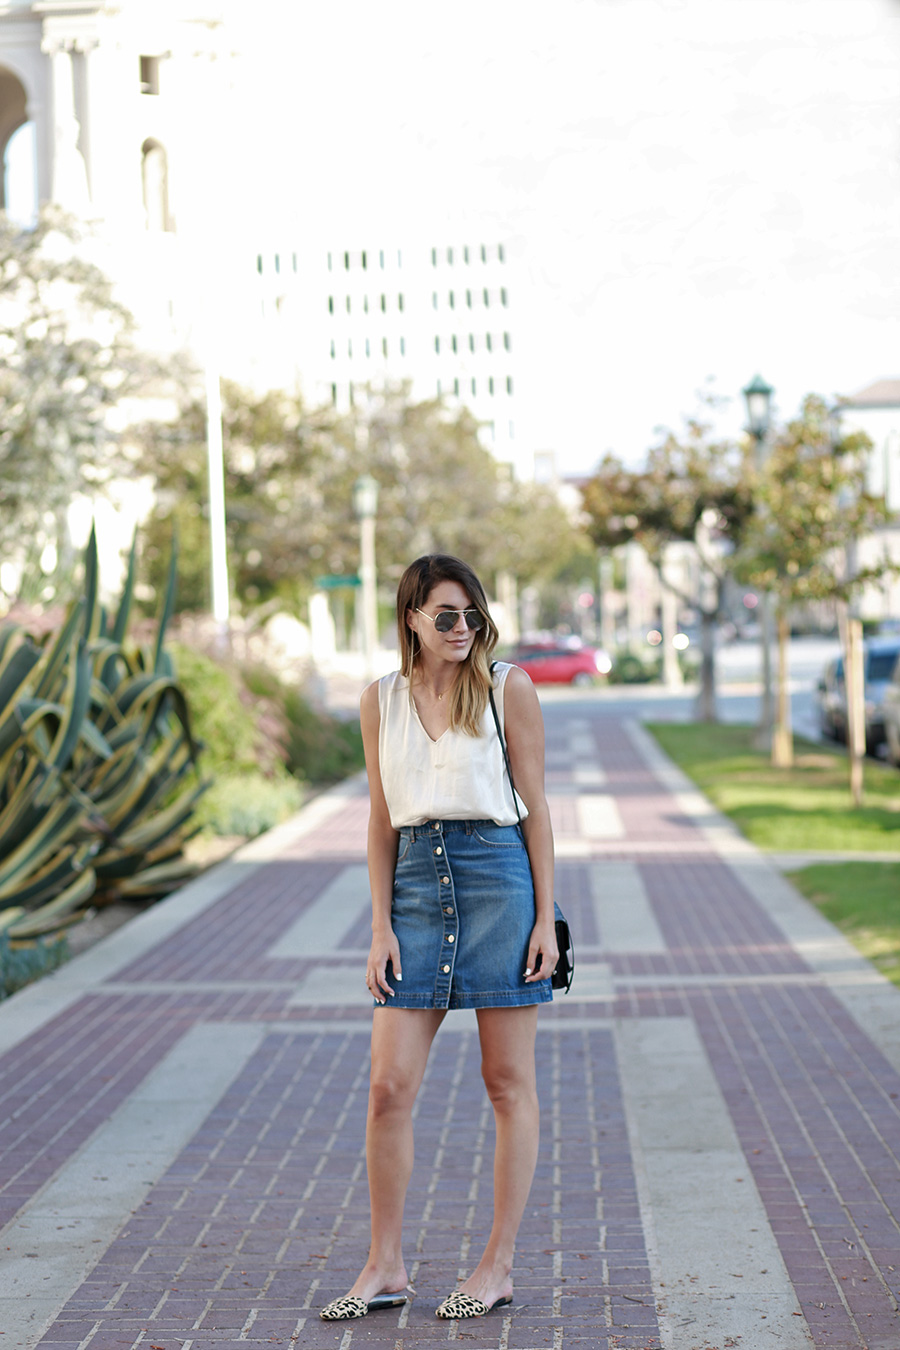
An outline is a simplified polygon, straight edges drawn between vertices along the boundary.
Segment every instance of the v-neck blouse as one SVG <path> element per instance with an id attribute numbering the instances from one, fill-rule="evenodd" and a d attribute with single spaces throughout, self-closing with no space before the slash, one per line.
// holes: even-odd
<path id="1" fill-rule="evenodd" d="M 518 818 L 490 705 L 486 707 L 479 736 L 475 737 L 448 729 L 436 740 L 432 740 L 424 728 L 409 692 L 409 681 L 397 671 L 379 680 L 379 758 L 382 783 L 393 829 L 422 824 L 431 820 L 492 820 L 499 825 L 513 825 Z M 503 691 L 511 666 L 497 661 L 494 668 L 495 687 L 494 696 L 501 728 L 504 724 Z M 524 803 L 518 798 L 521 817 L 528 815 Z"/>

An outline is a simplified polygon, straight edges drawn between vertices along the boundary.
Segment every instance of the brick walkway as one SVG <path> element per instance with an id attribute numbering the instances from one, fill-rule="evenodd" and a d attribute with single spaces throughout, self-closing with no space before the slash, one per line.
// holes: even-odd
<path id="1" fill-rule="evenodd" d="M 542 1011 L 537 1053 L 544 1119 L 540 1164 L 518 1243 L 515 1306 L 482 1322 L 439 1323 L 432 1309 L 470 1267 L 489 1226 L 493 1122 L 480 1084 L 475 1016 L 451 1013 L 439 1033 L 417 1109 L 417 1159 L 407 1206 L 407 1254 L 417 1298 L 406 1308 L 343 1325 L 321 1323 L 316 1310 L 350 1284 L 365 1255 L 368 1216 L 363 1146 L 370 1013 L 362 974 L 369 926 L 363 856 L 367 802 L 358 783 L 318 800 L 296 820 L 0 1008 L 3 1263 L 0 1281 L 0 1350 L 240 1350 L 276 1346 L 331 1350 L 398 1350 L 456 1341 L 474 1350 L 698 1350 L 900 1348 L 900 999 L 691 788 L 637 727 L 622 726 L 600 704 L 564 699 L 547 703 L 548 783 L 557 836 L 559 894 L 575 932 L 579 966 L 572 994 Z"/>

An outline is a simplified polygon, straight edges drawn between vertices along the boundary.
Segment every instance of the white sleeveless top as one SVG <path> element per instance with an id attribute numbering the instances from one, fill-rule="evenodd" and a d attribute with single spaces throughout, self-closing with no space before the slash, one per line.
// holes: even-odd
<path id="1" fill-rule="evenodd" d="M 393 829 L 422 824 L 430 820 L 489 819 L 500 825 L 516 824 L 518 818 L 490 705 L 485 708 L 481 736 L 474 737 L 447 729 L 435 742 L 426 732 L 409 692 L 409 681 L 396 671 L 379 680 L 378 693 L 380 717 L 379 740 L 380 773 Z M 504 728 L 503 691 L 511 666 L 497 661 L 494 670 L 495 686 L 494 697 L 500 724 Z M 517 794 L 522 819 L 529 813 Z"/>

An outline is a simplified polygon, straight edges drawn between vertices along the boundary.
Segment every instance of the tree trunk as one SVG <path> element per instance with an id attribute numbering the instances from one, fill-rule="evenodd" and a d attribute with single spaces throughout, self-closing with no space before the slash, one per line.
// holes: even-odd
<path id="1" fill-rule="evenodd" d="M 865 724 L 864 662 L 861 620 L 850 616 L 845 606 L 841 606 L 839 613 L 839 624 L 844 657 L 845 684 L 847 715 L 847 745 L 851 796 L 854 807 L 862 806 L 864 798 L 864 764 L 866 743 Z"/>
<path id="2" fill-rule="evenodd" d="M 663 668 L 662 673 L 664 686 L 671 689 L 680 689 L 684 683 L 679 662 L 679 653 L 673 642 L 677 629 L 678 598 L 672 579 L 672 566 L 671 549 L 667 546 L 663 551 L 659 572 L 661 584 L 661 616 Z"/>
<path id="3" fill-rule="evenodd" d="M 777 615 L 777 644 L 778 652 L 776 714 L 772 737 L 771 762 L 776 767 L 791 767 L 794 763 L 789 680 L 789 644 L 790 632 L 788 615 L 785 607 L 780 604 Z"/>
<path id="4" fill-rule="evenodd" d="M 759 610 L 761 669 L 762 688 L 760 702 L 760 715 L 754 743 L 756 748 L 767 753 L 771 752 L 775 714 L 775 702 L 773 694 L 772 663 L 773 632 L 772 615 L 772 597 L 766 592 L 760 596 Z"/>
<path id="5" fill-rule="evenodd" d="M 718 722 L 716 700 L 715 657 L 715 638 L 718 607 L 715 611 L 701 610 L 701 648 L 700 685 L 696 709 L 697 721 L 712 723 Z"/>

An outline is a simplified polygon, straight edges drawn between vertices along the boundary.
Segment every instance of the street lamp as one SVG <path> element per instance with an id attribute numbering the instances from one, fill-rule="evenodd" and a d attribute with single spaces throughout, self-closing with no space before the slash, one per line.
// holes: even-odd
<path id="1" fill-rule="evenodd" d="M 761 448 L 769 432 L 771 415 L 771 402 L 774 389 L 757 374 L 742 391 L 747 405 L 749 429 L 757 443 L 758 454 L 761 454 Z"/>
<path id="2" fill-rule="evenodd" d="M 759 607 L 763 688 L 758 735 L 758 745 L 764 749 L 771 749 L 775 715 L 772 670 L 772 611 L 770 597 L 765 592 L 760 598 Z M 774 390 L 758 373 L 742 391 L 747 405 L 748 429 L 756 444 L 755 458 L 757 471 L 761 471 L 765 461 L 765 447 L 771 424 L 771 407 Z"/>
<path id="3" fill-rule="evenodd" d="M 375 524 L 378 500 L 378 484 L 371 475 L 365 474 L 356 481 L 353 490 L 353 507 L 360 524 L 360 563 L 359 572 L 362 594 L 362 631 L 364 660 L 366 679 L 374 679 L 374 658 L 377 639 L 377 616 L 375 550 Z"/>

